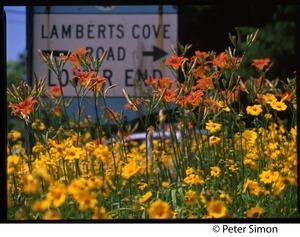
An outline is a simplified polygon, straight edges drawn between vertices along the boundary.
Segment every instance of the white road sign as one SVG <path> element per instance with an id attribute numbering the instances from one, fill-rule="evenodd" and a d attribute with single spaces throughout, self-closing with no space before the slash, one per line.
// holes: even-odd
<path id="1" fill-rule="evenodd" d="M 40 77 L 47 75 L 46 86 L 53 86 L 59 83 L 53 74 L 42 61 L 38 54 L 38 50 L 46 52 L 53 52 L 57 55 L 61 52 L 65 52 L 69 50 L 75 52 L 78 47 L 85 46 L 95 57 L 101 57 L 102 53 L 107 49 L 107 55 L 103 63 L 99 75 L 108 78 L 108 85 L 117 84 L 120 85 L 109 91 L 108 96 L 113 97 L 123 97 L 122 88 L 125 88 L 128 94 L 134 94 L 139 95 L 139 91 L 136 87 L 136 82 L 143 82 L 148 76 L 159 77 L 167 76 L 174 77 L 171 73 L 162 63 L 162 58 L 167 58 L 172 54 L 171 49 L 171 45 L 177 46 L 177 14 L 176 9 L 172 6 L 89 6 L 85 7 L 81 6 L 59 7 L 35 7 L 33 21 L 33 71 Z M 67 63 L 66 69 L 63 73 L 64 96 L 75 96 L 75 91 L 69 83 L 73 76 L 71 63 Z"/>

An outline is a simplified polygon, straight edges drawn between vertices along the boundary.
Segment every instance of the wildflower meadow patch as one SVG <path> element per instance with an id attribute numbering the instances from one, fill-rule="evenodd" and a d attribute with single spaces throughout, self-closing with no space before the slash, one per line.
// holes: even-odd
<path id="1" fill-rule="evenodd" d="M 107 85 L 107 79 L 98 74 L 107 52 L 97 59 L 83 46 L 76 51 L 56 56 L 39 51 L 40 57 L 57 76 L 57 85 L 49 88 L 44 87 L 45 78 L 35 77 L 34 86 L 30 87 L 23 81 L 7 90 L 10 112 L 24 121 L 25 133 L 14 130 L 9 131 L 7 135 L 7 182 L 8 220 L 21 220 L 156 219 L 252 218 L 300 218 L 297 209 L 297 155 L 296 142 L 297 130 L 296 77 L 284 79 L 271 79 L 266 76 L 272 68 L 272 60 L 268 58 L 256 59 L 248 66 L 244 59 L 258 35 L 248 35 L 243 45 L 239 34 L 230 37 L 233 46 L 221 53 L 196 51 L 191 53 L 189 45 L 171 46 L 174 54 L 164 60 L 165 66 L 173 72 L 174 77 L 148 78 L 136 85 L 142 96 L 130 95 L 123 89 L 126 100 L 123 111 L 114 111 L 106 102 L 108 92 L 119 85 Z M 72 98 L 66 99 L 61 79 L 63 67 L 69 63 L 73 64 L 73 75 L 71 83 L 76 95 L 77 107 L 73 117 L 67 115 Z M 83 105 L 88 93 L 92 93 L 91 99 L 95 114 L 95 119 L 88 115 Z M 140 120 L 136 123 L 123 123 L 125 110 L 132 110 Z M 253 74 L 243 78 L 239 74 L 244 67 L 253 67 Z M 131 139 L 141 126 L 145 136 L 141 139 Z"/>

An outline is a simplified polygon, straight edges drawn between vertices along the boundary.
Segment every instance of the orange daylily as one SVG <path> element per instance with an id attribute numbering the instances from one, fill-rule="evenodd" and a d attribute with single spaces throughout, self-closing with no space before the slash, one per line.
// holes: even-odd
<path id="1" fill-rule="evenodd" d="M 167 89 L 171 88 L 172 84 L 174 84 L 175 80 L 172 80 L 168 77 L 158 78 L 154 78 L 150 76 L 151 77 L 149 77 L 144 81 L 146 85 L 152 87 L 156 89 L 159 88 L 163 89 L 165 88 L 169 88 Z"/>
<path id="2" fill-rule="evenodd" d="M 208 53 L 203 51 L 204 52 L 202 52 L 198 50 L 199 51 L 195 51 L 195 55 L 191 57 L 192 62 L 193 61 L 196 59 L 197 59 L 197 63 L 202 64 L 206 63 L 206 59 L 210 56 L 209 55 Z"/>
<path id="3" fill-rule="evenodd" d="M 106 78 L 102 77 L 102 78 L 98 75 L 95 77 L 91 78 L 90 89 L 94 90 L 95 91 L 100 91 L 105 84 L 107 80 Z"/>
<path id="4" fill-rule="evenodd" d="M 176 56 L 172 55 L 171 58 L 165 61 L 165 65 L 167 65 L 171 67 L 175 70 L 178 70 L 181 65 L 186 61 L 189 59 L 185 57 Z"/>
<path id="5" fill-rule="evenodd" d="M 60 116 L 61 114 L 61 106 L 58 106 L 54 108 L 51 108 L 52 113 L 57 116 Z"/>
<path id="6" fill-rule="evenodd" d="M 11 103 L 7 106 L 10 108 L 12 108 L 12 110 L 11 114 L 15 116 L 17 116 L 20 112 L 23 118 L 24 118 L 29 115 L 34 111 L 34 104 L 38 102 L 38 101 L 33 98 L 33 96 L 28 96 L 25 100 L 14 104 L 10 102 Z"/>
<path id="7" fill-rule="evenodd" d="M 234 57 L 230 57 L 227 53 L 223 52 L 222 52 L 213 60 L 213 64 L 222 69 L 226 68 L 228 69 L 233 68 L 238 66 L 238 58 Z"/>
<path id="8" fill-rule="evenodd" d="M 175 88 L 171 89 L 158 89 L 158 91 L 161 97 L 162 96 L 163 96 L 163 100 L 162 101 L 167 103 L 171 102 L 175 102 L 176 100 L 178 95 L 177 92 L 180 89 L 178 88 Z"/>
<path id="9" fill-rule="evenodd" d="M 80 46 L 77 50 L 76 53 L 72 53 L 69 58 L 69 61 L 73 62 L 73 67 L 78 68 L 76 67 L 80 66 L 81 63 L 79 59 L 81 57 L 89 52 L 90 51 L 86 50 L 84 46 Z"/>
<path id="10" fill-rule="evenodd" d="M 205 91 L 207 89 L 213 89 L 214 87 L 212 77 L 204 77 L 206 78 L 198 79 L 196 83 L 197 83 L 196 88 L 201 89 L 199 90 Z"/>
<path id="11" fill-rule="evenodd" d="M 61 96 L 61 92 L 60 87 L 58 84 L 54 86 L 48 88 L 47 91 L 49 94 L 54 96 L 55 97 L 59 97 Z M 61 89 L 64 90 L 64 88 Z"/>
<path id="12" fill-rule="evenodd" d="M 270 58 L 266 58 L 264 59 L 254 59 L 252 64 L 250 65 L 253 66 L 258 70 L 261 71 L 265 68 L 264 67 L 268 66 L 270 62 Z"/>
<path id="13" fill-rule="evenodd" d="M 73 80 L 74 79 L 76 78 L 79 79 L 81 87 L 85 87 L 87 85 L 91 85 L 92 78 L 94 77 L 95 72 L 93 71 L 87 72 L 83 72 L 76 69 L 72 71 L 74 72 Z"/>

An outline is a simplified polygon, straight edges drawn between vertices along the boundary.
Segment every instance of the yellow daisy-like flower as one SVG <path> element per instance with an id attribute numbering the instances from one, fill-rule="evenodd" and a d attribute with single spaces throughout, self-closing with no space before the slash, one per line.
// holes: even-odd
<path id="1" fill-rule="evenodd" d="M 170 181 L 163 181 L 161 184 L 163 188 L 167 188 L 170 184 Z"/>
<path id="2" fill-rule="evenodd" d="M 210 174 L 212 177 L 217 177 L 217 179 L 220 175 L 221 169 L 217 166 L 213 166 L 215 167 L 210 167 L 210 171 L 211 169 Z"/>
<path id="3" fill-rule="evenodd" d="M 145 202 L 152 196 L 152 192 L 150 191 L 147 192 L 147 193 L 140 198 L 139 199 L 139 203 L 141 203 Z"/>
<path id="4" fill-rule="evenodd" d="M 34 145 L 36 146 L 33 146 L 32 150 L 34 153 L 38 153 L 42 152 L 46 150 L 45 146 L 39 142 L 38 142 Z"/>
<path id="5" fill-rule="evenodd" d="M 13 141 L 16 141 L 21 138 L 21 133 L 20 132 L 15 130 L 12 130 L 8 133 L 7 138 Z"/>
<path id="6" fill-rule="evenodd" d="M 192 174 L 188 175 L 188 176 L 184 178 L 184 183 L 187 184 L 193 185 L 200 184 L 200 185 L 204 184 L 204 181 L 199 175 L 195 174 Z"/>
<path id="7" fill-rule="evenodd" d="M 254 169 L 255 170 L 259 169 L 258 168 L 258 166 L 257 162 L 256 162 L 251 159 L 244 159 L 243 164 L 246 166 L 248 166 Z"/>
<path id="8" fill-rule="evenodd" d="M 7 173 L 8 175 L 12 174 L 17 168 L 17 164 L 18 165 L 20 161 L 20 157 L 17 155 L 10 155 L 9 157 L 8 155 L 7 162 L 7 170 L 8 168 Z"/>
<path id="9" fill-rule="evenodd" d="M 231 199 L 230 195 L 223 191 L 221 191 L 220 198 L 220 199 L 225 201 L 229 203 L 232 203 L 232 199 Z"/>
<path id="10" fill-rule="evenodd" d="M 214 145 L 218 144 L 221 140 L 219 137 L 215 136 L 211 136 L 209 139 L 209 143 L 210 145 Z"/>
<path id="11" fill-rule="evenodd" d="M 85 145 L 85 149 L 90 152 L 93 152 L 97 147 L 96 143 L 93 141 L 89 141 L 91 142 L 87 142 Z"/>
<path id="12" fill-rule="evenodd" d="M 263 99 L 265 103 L 270 104 L 271 104 L 272 101 L 276 100 L 276 99 L 275 95 L 268 93 L 267 94 L 262 96 Z"/>
<path id="13" fill-rule="evenodd" d="M 221 218 L 226 216 L 228 212 L 226 207 L 225 202 L 217 200 L 218 201 L 212 201 L 208 202 L 206 209 L 208 213 L 208 215 L 214 218 Z"/>
<path id="14" fill-rule="evenodd" d="M 242 133 L 242 137 L 245 138 L 248 143 L 254 144 L 257 138 L 257 133 L 254 131 L 247 129 Z"/>
<path id="15" fill-rule="evenodd" d="M 188 167 L 185 172 L 186 174 L 186 176 L 188 176 L 194 173 L 194 169 L 192 167 Z"/>
<path id="16" fill-rule="evenodd" d="M 259 195 L 261 192 L 261 188 L 258 183 L 258 182 L 254 180 L 255 181 L 248 179 L 247 180 L 243 186 L 243 190 L 242 193 L 245 193 L 247 189 L 249 190 L 250 194 L 252 194 L 256 196 L 260 196 Z"/>
<path id="17" fill-rule="evenodd" d="M 153 202 L 150 206 L 148 213 L 150 218 L 157 219 L 164 219 L 171 218 L 172 216 L 172 211 L 168 203 L 160 199 L 156 200 L 158 201 Z"/>
<path id="18" fill-rule="evenodd" d="M 49 191 L 46 196 L 46 200 L 47 199 L 52 202 L 53 206 L 58 207 L 62 205 L 65 201 L 67 194 L 67 190 L 65 184 L 59 183 L 57 183 L 52 186 L 49 187 Z"/>
<path id="19" fill-rule="evenodd" d="M 149 185 L 146 183 L 141 183 L 138 188 L 141 190 L 143 190 Z"/>
<path id="20" fill-rule="evenodd" d="M 127 178 L 125 179 L 129 179 L 132 176 L 136 174 L 139 170 L 140 168 L 135 161 L 133 161 L 125 165 L 122 169 L 122 177 Z"/>
<path id="21" fill-rule="evenodd" d="M 258 116 L 261 112 L 262 114 L 263 109 L 262 111 L 262 106 L 260 105 L 255 105 L 251 106 L 247 106 L 246 110 L 247 114 L 254 116 Z"/>
<path id="22" fill-rule="evenodd" d="M 101 207 L 102 208 L 97 208 L 97 207 L 93 209 L 93 212 L 92 219 L 111 219 L 107 213 L 105 208 Z"/>
<path id="23" fill-rule="evenodd" d="M 31 174 L 27 173 L 29 174 L 25 174 L 22 178 L 23 183 L 24 187 L 24 192 L 28 194 L 30 193 L 34 194 L 37 193 L 40 187 L 40 183 L 38 179 Z"/>
<path id="24" fill-rule="evenodd" d="M 272 182 L 277 180 L 279 175 L 279 173 L 277 172 L 273 172 L 269 170 L 268 171 L 264 171 L 259 175 L 260 179 L 261 182 L 265 184 L 267 184 L 272 183 Z"/>
<path id="25" fill-rule="evenodd" d="M 223 110 L 224 111 L 229 112 L 230 110 L 231 109 L 227 106 L 225 101 L 219 101 L 218 103 L 217 101 L 217 106 Z"/>
<path id="26" fill-rule="evenodd" d="M 42 131 L 46 129 L 44 128 L 46 128 L 44 124 L 40 119 L 36 119 L 32 124 L 31 126 L 33 130 L 38 130 Z"/>
<path id="27" fill-rule="evenodd" d="M 197 195 L 196 191 L 190 190 L 188 191 L 187 191 L 184 198 L 185 198 L 185 201 L 187 205 L 193 205 L 197 204 L 197 198 L 196 193 Z"/>
<path id="28" fill-rule="evenodd" d="M 272 118 L 272 114 L 268 113 L 267 113 L 263 116 L 268 120 Z"/>
<path id="29" fill-rule="evenodd" d="M 42 212 L 49 208 L 51 205 L 51 201 L 47 199 L 43 199 L 45 200 L 40 201 L 42 200 L 38 200 L 34 201 L 34 202 L 31 206 L 32 211 L 37 212 Z"/>
<path id="30" fill-rule="evenodd" d="M 273 188 L 272 186 L 273 193 L 275 196 L 279 196 L 282 190 L 284 190 L 286 186 L 286 180 L 280 176 L 279 177 L 274 183 Z"/>
<path id="31" fill-rule="evenodd" d="M 49 210 L 44 214 L 43 219 L 46 220 L 57 220 L 61 219 L 60 213 L 56 210 Z"/>
<path id="32" fill-rule="evenodd" d="M 263 208 L 259 206 L 255 206 L 257 207 L 253 207 L 246 211 L 246 214 L 248 218 L 256 218 L 261 216 L 263 212 Z"/>
<path id="33" fill-rule="evenodd" d="M 218 132 L 221 128 L 222 125 L 218 123 L 214 123 L 212 120 L 208 120 L 210 121 L 206 123 L 206 128 L 209 132 L 213 133 Z"/>
<path id="34" fill-rule="evenodd" d="M 271 105 L 272 109 L 276 110 L 277 111 L 283 111 L 287 109 L 287 105 L 283 102 L 281 101 L 273 100 L 270 105 Z"/>
<path id="35" fill-rule="evenodd" d="M 76 159 L 80 159 L 80 158 L 82 154 L 82 149 L 78 147 L 72 146 L 70 147 L 66 147 L 65 150 L 65 159 L 70 161 L 74 161 Z"/>

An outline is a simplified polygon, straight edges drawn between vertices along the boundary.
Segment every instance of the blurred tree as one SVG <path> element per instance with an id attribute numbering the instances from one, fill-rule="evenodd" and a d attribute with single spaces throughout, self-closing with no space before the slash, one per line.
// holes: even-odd
<path id="1" fill-rule="evenodd" d="M 226 5 L 183 5 L 178 8 L 178 17 L 179 42 L 182 44 L 192 44 L 193 46 L 190 51 L 192 54 L 195 50 L 206 51 L 215 51 L 219 53 L 232 46 L 227 33 L 235 34 L 235 28 L 239 27 L 243 36 L 250 33 L 254 33 L 259 27 L 260 33 L 257 42 L 252 46 L 245 64 L 247 68 L 251 67 L 250 61 L 255 58 L 270 57 L 274 64 L 267 76 L 274 77 L 278 76 L 282 78 L 288 77 L 296 68 L 295 39 L 296 37 L 296 16 L 298 5 L 258 4 L 241 5 L 233 4 Z M 243 70 L 242 75 L 250 74 L 248 70 Z"/>
<path id="2" fill-rule="evenodd" d="M 296 69 L 296 21 L 297 5 L 278 5 L 270 20 L 260 31 L 257 41 L 254 43 L 245 60 L 245 64 L 249 69 L 253 59 L 269 57 L 274 64 L 266 76 L 273 79 L 277 77 L 284 80 L 288 77 L 292 77 Z M 250 26 L 241 26 L 240 30 L 243 36 L 253 33 L 258 29 Z M 248 73 L 246 70 L 244 74 Z"/>

